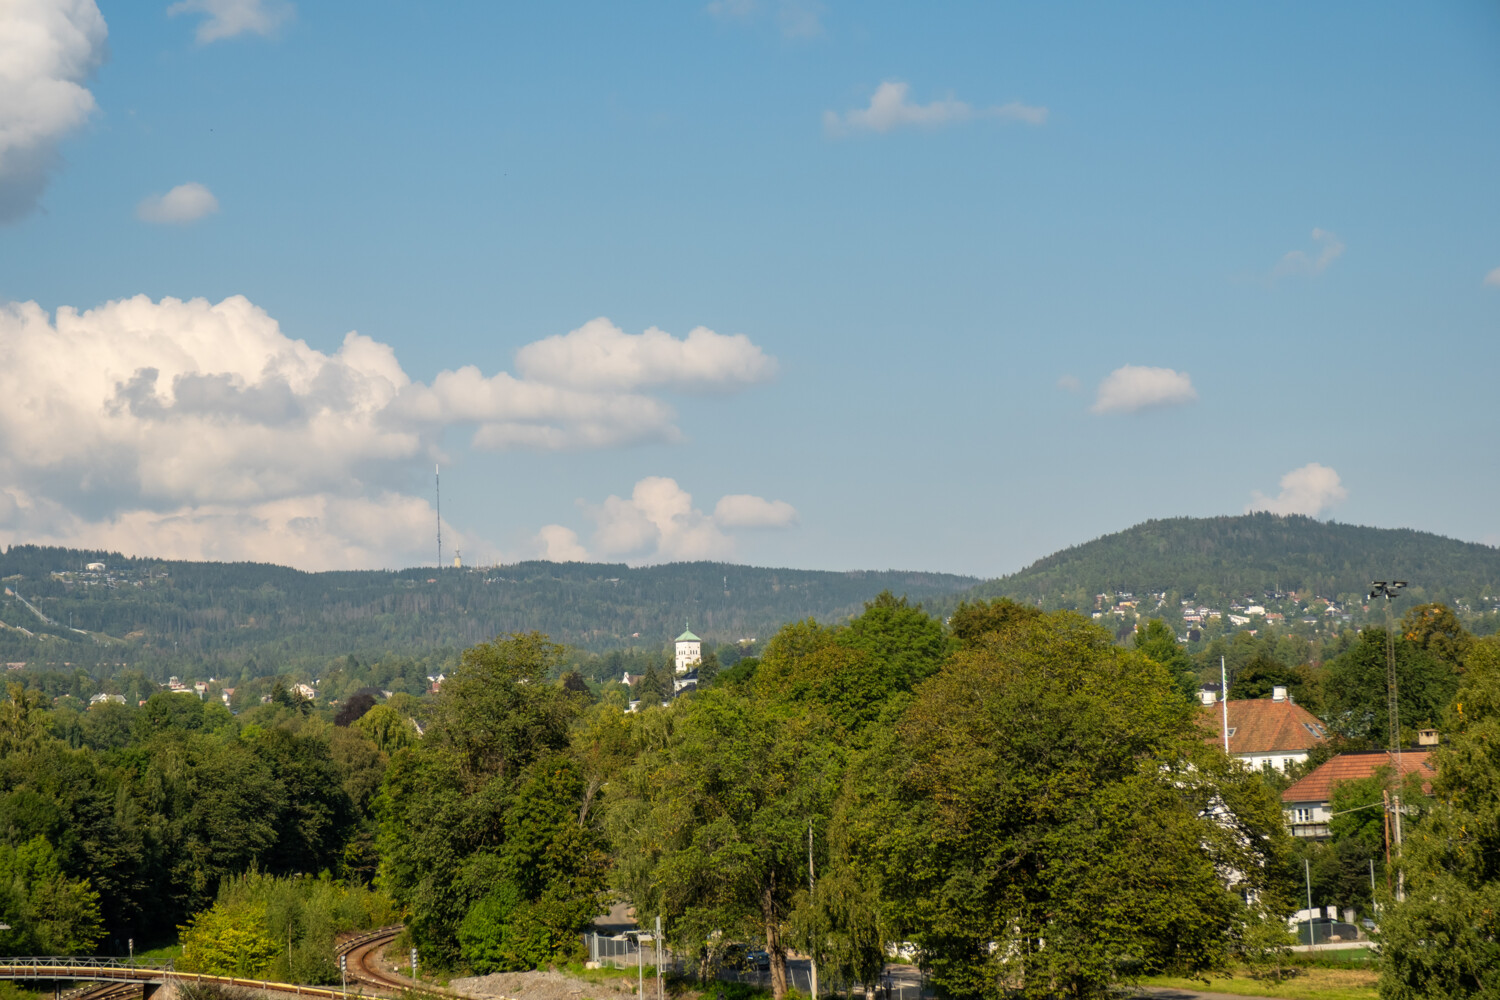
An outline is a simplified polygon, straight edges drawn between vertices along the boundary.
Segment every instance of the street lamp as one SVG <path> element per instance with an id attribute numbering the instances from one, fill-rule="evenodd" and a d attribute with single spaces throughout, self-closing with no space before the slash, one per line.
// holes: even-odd
<path id="1" fill-rule="evenodd" d="M 1385 602 L 1389 736 L 1393 767 L 1393 820 L 1396 855 L 1399 863 L 1402 839 L 1401 830 L 1402 803 L 1399 790 L 1402 777 L 1400 738 L 1400 726 L 1398 714 L 1398 690 L 1394 650 L 1394 630 L 1391 605 L 1392 599 L 1408 585 L 1406 581 L 1377 581 L 1372 582 L 1369 598 L 1374 600 L 1384 596 Z M 1398 901 L 1404 897 L 1404 875 L 1398 871 Z"/>

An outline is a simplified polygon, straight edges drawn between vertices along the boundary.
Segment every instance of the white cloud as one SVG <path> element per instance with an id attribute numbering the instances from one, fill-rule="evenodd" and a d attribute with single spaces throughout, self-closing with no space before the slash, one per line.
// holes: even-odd
<path id="1" fill-rule="evenodd" d="M 978 118 L 990 118 L 1036 125 L 1044 124 L 1049 113 L 1048 108 L 1027 105 L 1014 101 L 1003 105 L 975 110 L 970 104 L 950 97 L 925 104 L 916 104 L 908 99 L 909 84 L 899 81 L 885 81 L 878 86 L 866 108 L 849 110 L 841 116 L 833 111 L 826 111 L 823 118 L 825 130 L 829 135 L 838 136 L 864 131 L 882 133 L 908 126 L 932 128 Z"/>
<path id="2" fill-rule="evenodd" d="M 206 186 L 195 182 L 189 182 L 175 187 L 163 195 L 152 195 L 141 201 L 137 208 L 137 216 L 143 221 L 160 224 L 181 224 L 191 222 L 218 211 L 219 204 L 216 198 Z"/>
<path id="3" fill-rule="evenodd" d="M 1133 413 L 1148 409 L 1191 402 L 1199 398 L 1188 374 L 1168 368 L 1126 365 L 1110 373 L 1098 386 L 1096 400 L 1090 410 L 1095 413 Z"/>
<path id="4" fill-rule="evenodd" d="M 1500 266 L 1487 273 L 1483 282 L 1487 286 L 1491 286 L 1500 287 Z"/>
<path id="5" fill-rule="evenodd" d="M 555 562 L 584 562 L 589 561 L 588 553 L 579 540 L 577 533 L 571 529 L 558 525 L 547 525 L 538 532 L 538 540 L 540 544 L 540 558 Z"/>
<path id="6" fill-rule="evenodd" d="M 180 0 L 167 7 L 168 16 L 196 13 L 206 15 L 196 28 L 195 39 L 201 45 L 249 33 L 271 38 L 279 27 L 293 16 L 294 10 L 292 4 L 278 0 Z"/>
<path id="7" fill-rule="evenodd" d="M 1081 383 L 1079 379 L 1072 375 L 1063 375 L 1057 380 L 1056 384 L 1058 388 L 1068 392 L 1078 392 L 1081 388 Z"/>
<path id="8" fill-rule="evenodd" d="M 732 558 L 736 541 L 729 532 L 736 529 L 789 527 L 797 522 L 797 512 L 791 504 L 738 493 L 721 498 L 711 516 L 694 507 L 692 497 L 673 478 L 652 476 L 638 480 L 629 499 L 611 495 L 598 505 L 582 504 L 585 514 L 595 525 L 589 550 L 583 547 L 576 532 L 562 525 L 547 525 L 538 532 L 535 545 L 542 557 L 559 561 L 574 561 L 626 559 L 634 563 Z"/>
<path id="9" fill-rule="evenodd" d="M 135 537 L 131 550 L 158 555 L 207 556 L 225 545 L 267 545 L 258 558 L 284 559 L 298 565 L 389 564 L 407 552 L 392 540 L 432 520 L 424 501 L 400 494 L 413 471 L 440 456 L 439 439 L 447 428 L 472 428 L 475 448 L 550 450 L 596 448 L 680 438 L 671 406 L 652 396 L 610 388 L 587 390 L 468 367 L 440 373 L 428 383 L 411 380 L 389 346 L 352 332 L 329 354 L 287 337 L 267 313 L 238 295 L 216 303 L 135 297 L 84 311 L 60 308 L 54 319 L 34 303 L 0 305 L 0 478 L 11 499 L 0 503 L 0 543 L 44 538 L 62 544 Z M 680 370 L 669 357 L 666 377 L 641 364 L 633 377 L 642 385 L 670 384 Z M 234 525 L 252 542 L 236 542 L 223 534 Z M 420 562 L 428 557 L 424 540 L 415 549 Z"/>
<path id="10" fill-rule="evenodd" d="M 806 39 L 818 37 L 823 33 L 822 17 L 825 11 L 824 5 L 816 0 L 781 0 L 773 4 L 763 3 L 759 0 L 712 0 L 704 8 L 710 15 L 722 21 L 748 24 L 757 21 L 774 7 L 774 21 L 782 36 L 789 39 Z"/>
<path id="11" fill-rule="evenodd" d="M 1299 275 L 1311 276 L 1320 274 L 1339 258 L 1345 249 L 1345 244 L 1334 234 L 1320 228 L 1314 228 L 1311 235 L 1313 242 L 1319 246 L 1315 256 L 1303 250 L 1294 250 L 1287 253 L 1280 259 L 1273 271 L 1273 277 L 1281 277 Z"/>
<path id="12" fill-rule="evenodd" d="M 798 515 L 794 507 L 784 501 L 769 501 L 757 496 L 745 494 L 736 494 L 723 497 L 716 504 L 713 517 L 717 524 L 726 528 L 774 528 L 788 526 L 795 523 Z"/>
<path id="13" fill-rule="evenodd" d="M 84 123 L 96 107 L 92 94 L 83 84 L 106 57 L 107 26 L 93 0 L 6 0 L 0 12 L 0 223 L 14 222 L 33 210 L 59 160 L 58 143 Z"/>
<path id="14" fill-rule="evenodd" d="M 428 500 L 382 490 L 369 497 L 316 493 L 251 504 L 203 504 L 164 510 L 133 509 L 91 519 L 22 492 L 0 490 L 0 540 L 103 549 L 131 555 L 198 560 L 273 562 L 309 570 L 390 568 L 432 562 L 435 513 Z M 444 545 L 471 551 L 485 544 L 443 522 Z"/>
<path id="15" fill-rule="evenodd" d="M 1343 487 L 1336 470 L 1314 462 L 1286 473 L 1280 480 L 1281 491 L 1275 498 L 1268 498 L 1258 491 L 1253 492 L 1251 501 L 1246 507 L 1246 512 L 1262 510 L 1277 514 L 1298 514 L 1314 517 L 1347 498 L 1349 492 Z"/>
<path id="16" fill-rule="evenodd" d="M 526 378 L 578 388 L 632 391 L 662 386 L 691 391 L 730 390 L 768 380 L 776 374 L 776 362 L 742 334 L 722 335 L 703 327 L 694 328 L 682 341 L 652 326 L 640 335 L 629 335 L 601 316 L 566 334 L 552 336 L 523 347 L 516 355 L 517 370 Z"/>

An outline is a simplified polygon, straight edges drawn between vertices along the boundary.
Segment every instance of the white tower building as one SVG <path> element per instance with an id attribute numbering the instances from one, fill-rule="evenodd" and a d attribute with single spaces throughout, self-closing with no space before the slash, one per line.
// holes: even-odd
<path id="1" fill-rule="evenodd" d="M 696 669 L 701 661 L 701 640 L 689 630 L 685 630 L 675 641 L 675 673 L 680 676 Z"/>

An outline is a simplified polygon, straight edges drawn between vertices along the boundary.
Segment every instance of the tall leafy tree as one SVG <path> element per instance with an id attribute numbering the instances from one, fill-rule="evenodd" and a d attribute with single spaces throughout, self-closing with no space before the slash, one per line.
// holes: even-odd
<path id="1" fill-rule="evenodd" d="M 826 816 L 840 773 L 839 751 L 831 726 L 820 713 L 793 711 L 716 687 L 692 696 L 642 722 L 637 762 L 620 777 L 609 815 L 616 845 L 618 882 L 643 916 L 661 914 L 672 938 L 692 950 L 722 940 L 761 938 L 770 957 L 772 988 L 777 999 L 786 994 L 786 938 L 797 896 L 806 884 L 809 825 Z"/>
<path id="2" fill-rule="evenodd" d="M 1330 726 L 1341 735 L 1383 746 L 1388 742 L 1387 659 L 1386 630 L 1366 627 L 1355 644 L 1328 663 L 1324 684 Z M 1398 704 L 1399 725 L 1407 731 L 1437 723 L 1452 700 L 1460 680 L 1455 665 L 1440 658 L 1420 643 L 1398 634 L 1393 642 L 1399 695 Z"/>
<path id="3" fill-rule="evenodd" d="M 604 857 L 590 813 L 581 807 L 586 783 L 567 753 L 570 725 L 585 701 L 544 679 L 561 660 L 562 649 L 538 633 L 515 634 L 471 648 L 441 690 L 426 737 L 393 755 L 381 799 L 380 882 L 410 913 L 413 937 L 428 957 L 446 965 L 462 960 L 483 969 L 514 968 L 551 956 L 572 956 L 577 934 L 596 913 L 604 883 Z"/>
<path id="4" fill-rule="evenodd" d="M 935 677 L 923 684 L 898 728 L 866 759 L 849 813 L 869 837 L 856 862 L 874 876 L 890 925 L 918 943 L 942 996 L 995 998 L 1010 988 L 1028 996 L 1099 996 L 1138 973 L 1169 968 L 1197 969 L 1222 961 L 1228 931 L 1245 912 L 1225 885 L 1225 872 L 1239 872 L 1239 887 L 1276 902 L 1279 852 L 1287 845 L 1278 806 L 1259 778 L 1239 770 L 1200 737 L 1189 705 L 1160 664 L 1114 646 L 1108 633 L 1072 613 L 1008 616 L 997 628 L 972 636 Z"/>
<path id="5" fill-rule="evenodd" d="M 1401 867 L 1405 874 L 1405 901 L 1390 905 L 1382 921 L 1382 967 L 1379 987 L 1382 1000 L 1429 1000 L 1500 995 L 1500 831 L 1500 637 L 1491 636 L 1473 643 L 1466 651 L 1464 683 L 1452 707 L 1453 739 L 1435 753 L 1437 772 L 1430 811 L 1407 830 Z"/>

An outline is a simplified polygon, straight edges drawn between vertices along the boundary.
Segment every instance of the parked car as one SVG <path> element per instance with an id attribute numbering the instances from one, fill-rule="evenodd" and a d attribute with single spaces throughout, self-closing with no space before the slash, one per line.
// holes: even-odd
<path id="1" fill-rule="evenodd" d="M 759 971 L 768 971 L 770 967 L 769 955 L 766 951 L 757 949 L 747 952 L 745 958 L 745 963 L 747 967 L 755 969 Z"/>

